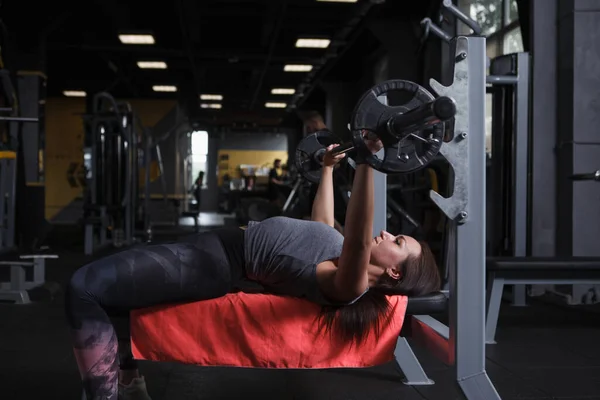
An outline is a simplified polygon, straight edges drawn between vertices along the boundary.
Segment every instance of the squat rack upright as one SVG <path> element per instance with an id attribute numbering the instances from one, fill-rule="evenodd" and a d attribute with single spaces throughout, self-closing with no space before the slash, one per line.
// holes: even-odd
<path id="1" fill-rule="evenodd" d="M 447 87 L 432 79 L 430 85 L 438 95 L 448 96 L 456 101 L 457 109 L 452 139 L 442 145 L 440 151 L 454 171 L 454 190 L 451 197 L 445 198 L 434 191 L 430 192 L 431 199 L 455 226 L 455 235 L 449 245 L 456 250 L 451 253 L 448 291 L 449 321 L 448 326 L 428 315 L 413 315 L 404 322 L 411 327 L 413 338 L 452 367 L 455 380 L 467 400 L 500 400 L 499 396 L 485 369 L 485 333 L 486 273 L 485 269 L 486 253 L 486 193 L 485 112 L 486 74 L 486 37 L 468 37 L 460 36 L 450 41 L 454 82 Z M 434 383 L 425 373 L 405 338 L 401 336 L 398 340 L 395 353 L 405 376 L 405 383 L 411 385 L 430 385 Z M 375 193 L 386 194 L 386 175 L 375 172 Z M 385 211 L 376 215 L 374 219 L 374 233 L 386 228 Z M 375 210 L 386 210 L 386 195 L 380 195 L 375 198 Z"/>

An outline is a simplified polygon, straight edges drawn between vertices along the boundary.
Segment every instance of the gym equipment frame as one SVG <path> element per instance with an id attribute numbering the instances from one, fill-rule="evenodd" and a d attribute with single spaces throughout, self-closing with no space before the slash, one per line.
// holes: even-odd
<path id="1" fill-rule="evenodd" d="M 453 139 L 442 145 L 440 152 L 450 164 L 455 172 L 454 193 L 450 198 L 444 198 L 432 190 L 431 198 L 445 215 L 456 225 L 455 260 L 449 274 L 449 327 L 427 315 L 415 315 L 410 321 L 413 332 L 423 333 L 415 336 L 453 367 L 454 376 L 465 397 L 470 400 L 501 399 L 485 370 L 485 244 L 485 199 L 485 101 L 486 39 L 482 37 L 469 37 L 459 36 L 450 42 L 454 59 L 453 83 L 446 88 L 432 78 L 430 85 L 438 94 L 454 98 L 457 106 Z M 431 384 L 406 342 L 400 340 L 395 354 L 400 354 L 402 367 L 407 379 L 407 384 Z M 428 340 L 436 337 L 440 340 Z"/>
<path id="2" fill-rule="evenodd" d="M 488 255 L 496 257 L 508 256 L 523 257 L 527 255 L 528 175 L 522 171 L 528 171 L 529 147 L 528 131 L 529 111 L 529 53 L 516 53 L 498 57 L 492 60 L 490 66 L 490 75 L 486 77 L 487 84 L 492 86 L 486 91 L 492 95 L 492 154 L 491 158 L 489 192 L 490 211 L 487 232 L 489 236 Z M 516 306 L 526 306 L 525 285 L 517 285 L 513 287 L 512 304 Z"/>

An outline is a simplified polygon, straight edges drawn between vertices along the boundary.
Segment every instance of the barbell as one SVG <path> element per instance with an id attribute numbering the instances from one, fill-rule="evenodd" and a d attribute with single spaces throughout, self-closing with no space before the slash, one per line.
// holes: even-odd
<path id="1" fill-rule="evenodd" d="M 350 125 L 352 141 L 343 143 L 331 131 L 319 131 L 303 138 L 296 149 L 295 162 L 298 171 L 310 182 L 319 183 L 323 159 L 328 145 L 341 144 L 331 152 L 335 155 L 359 151 L 369 165 L 380 172 L 389 173 L 406 173 L 413 172 L 423 167 L 433 160 L 440 150 L 444 135 L 444 122 L 454 117 L 456 113 L 456 105 L 454 99 L 444 96 L 436 98 L 424 88 L 413 82 L 401 80 L 389 80 L 381 83 L 371 88 L 361 97 L 352 114 Z M 365 130 L 369 139 L 374 135 L 381 141 L 383 148 L 376 154 L 371 154 L 364 148 Z M 399 105 L 388 105 L 383 102 L 402 103 Z"/>

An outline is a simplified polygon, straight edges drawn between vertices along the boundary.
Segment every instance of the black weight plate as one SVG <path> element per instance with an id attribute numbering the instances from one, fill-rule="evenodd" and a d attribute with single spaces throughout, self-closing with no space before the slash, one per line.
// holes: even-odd
<path id="1" fill-rule="evenodd" d="M 327 146 L 334 144 L 341 144 L 340 138 L 338 138 L 329 131 L 318 131 L 303 138 L 298 145 L 295 154 L 295 165 L 298 172 L 311 183 L 317 183 L 320 181 L 322 165 L 318 158 L 318 155 L 324 152 Z"/>
<path id="2" fill-rule="evenodd" d="M 413 82 L 401 80 L 389 80 L 381 83 L 373 87 L 362 96 L 354 110 L 351 121 L 351 129 L 354 143 L 357 148 L 362 147 L 363 135 L 363 129 L 375 133 L 382 141 L 384 148 L 376 155 L 370 156 L 365 159 L 374 169 L 386 173 L 408 173 L 416 171 L 425 166 L 435 158 L 439 151 L 443 142 L 444 130 L 444 124 L 440 123 L 430 126 L 422 131 L 414 132 L 400 139 L 390 133 L 387 122 L 395 115 L 399 113 L 404 113 L 426 103 L 432 102 L 436 98 L 424 88 Z M 411 98 L 400 105 L 389 106 L 384 104 L 379 100 L 380 96 L 386 95 L 391 92 L 399 92 L 402 97 Z"/>

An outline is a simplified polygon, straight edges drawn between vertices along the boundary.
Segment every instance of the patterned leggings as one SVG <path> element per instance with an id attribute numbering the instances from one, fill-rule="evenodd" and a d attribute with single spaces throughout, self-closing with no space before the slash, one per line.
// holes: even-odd
<path id="1" fill-rule="evenodd" d="M 221 243 L 216 235 L 208 232 L 178 243 L 142 246 L 124 251 L 93 262 L 77 270 L 66 289 L 66 314 L 71 331 L 75 356 L 88 400 L 117 400 L 119 363 L 117 337 L 109 315 L 126 313 L 131 310 L 163 304 L 198 301 L 220 297 L 230 292 L 232 284 L 231 270 Z"/>

